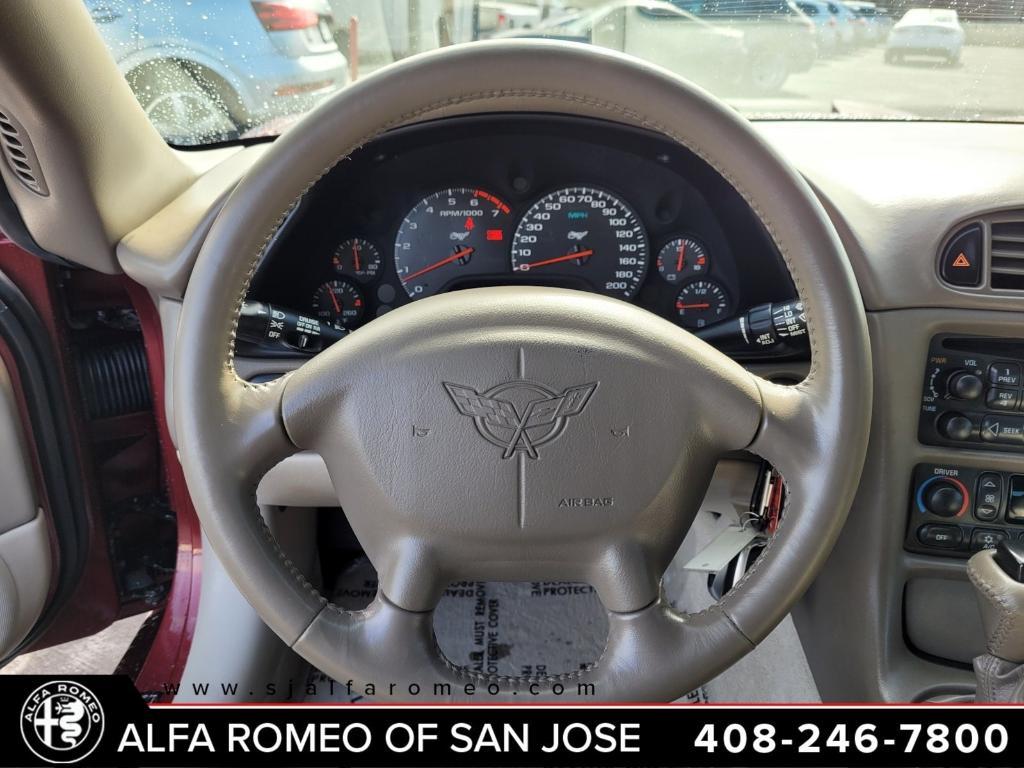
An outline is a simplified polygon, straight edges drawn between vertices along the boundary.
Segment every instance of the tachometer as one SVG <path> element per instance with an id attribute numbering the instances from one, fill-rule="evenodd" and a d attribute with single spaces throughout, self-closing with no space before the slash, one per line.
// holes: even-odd
<path id="1" fill-rule="evenodd" d="M 527 212 L 517 227 L 512 246 L 512 268 L 515 272 L 576 278 L 583 281 L 596 291 L 622 299 L 630 299 L 635 295 L 646 273 L 648 260 L 647 237 L 639 218 L 625 202 L 605 191 L 586 187 L 572 187 L 553 192 L 538 200 Z"/>
<path id="2" fill-rule="evenodd" d="M 507 272 L 507 235 L 510 229 L 510 207 L 493 195 L 479 189 L 453 188 L 438 192 L 420 201 L 404 218 L 396 237 L 394 258 L 398 277 L 409 296 L 416 299 L 436 293 L 455 280 L 469 276 Z"/>

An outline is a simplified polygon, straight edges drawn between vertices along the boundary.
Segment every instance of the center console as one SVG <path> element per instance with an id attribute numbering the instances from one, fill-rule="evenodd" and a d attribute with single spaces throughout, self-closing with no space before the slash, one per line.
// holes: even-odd
<path id="1" fill-rule="evenodd" d="M 936 555 L 966 557 L 976 551 L 995 547 L 1003 540 L 1024 540 L 1024 475 L 951 465 L 918 464 L 915 468 L 912 481 L 911 506 L 905 546 L 910 551 Z"/>
<path id="2" fill-rule="evenodd" d="M 1024 378 L 1024 340 L 941 334 L 931 340 L 925 371 L 917 435 L 922 444 L 988 451 L 1024 452 Z M 1024 459 L 1019 474 L 986 468 L 982 453 L 972 467 L 959 464 L 917 464 L 913 472 L 905 549 L 940 556 L 965 557 L 981 549 L 994 548 L 1003 540 L 1024 540 Z"/>

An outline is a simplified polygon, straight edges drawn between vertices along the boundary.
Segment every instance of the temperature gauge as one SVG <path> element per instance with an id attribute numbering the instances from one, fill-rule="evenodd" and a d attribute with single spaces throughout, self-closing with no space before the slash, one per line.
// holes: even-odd
<path id="1" fill-rule="evenodd" d="M 688 329 L 699 329 L 728 317 L 732 312 L 731 302 L 723 287 L 713 280 L 701 279 L 689 283 L 683 287 L 677 297 L 675 305 L 679 324 Z"/>
<path id="2" fill-rule="evenodd" d="M 680 284 L 686 280 L 706 274 L 709 267 L 709 261 L 706 248 L 700 241 L 688 236 L 682 236 L 674 239 L 665 244 L 659 252 L 656 261 L 659 272 L 665 281 L 671 284 Z"/>
<path id="3" fill-rule="evenodd" d="M 351 238 L 342 242 L 337 248 L 332 258 L 332 264 L 335 271 L 339 274 L 354 278 L 362 283 L 370 283 L 377 279 L 381 272 L 383 262 L 380 253 L 373 244 L 363 238 Z"/>
<path id="4" fill-rule="evenodd" d="M 321 321 L 339 328 L 351 328 L 362 318 L 365 308 L 365 302 L 359 290 L 349 282 L 340 280 L 334 280 L 325 283 L 318 288 L 314 294 L 312 301 L 312 307 L 316 315 Z"/>

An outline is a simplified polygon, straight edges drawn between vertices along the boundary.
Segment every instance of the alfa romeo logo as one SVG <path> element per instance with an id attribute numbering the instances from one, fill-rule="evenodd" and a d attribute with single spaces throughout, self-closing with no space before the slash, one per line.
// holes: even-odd
<path id="1" fill-rule="evenodd" d="M 516 380 L 495 386 L 481 393 L 468 386 L 444 382 L 443 385 L 460 413 L 473 418 L 478 432 L 485 440 L 503 449 L 502 458 L 508 459 L 520 451 L 533 459 L 537 458 L 537 448 L 556 439 L 565 428 L 567 419 L 582 412 L 597 386 L 596 382 L 572 387 L 558 393 L 540 384 L 524 380 Z"/>
<path id="2" fill-rule="evenodd" d="M 66 764 L 80 761 L 93 752 L 102 738 L 104 727 L 104 712 L 95 695 L 87 688 L 79 683 L 68 681 L 52 681 L 36 688 L 28 697 L 21 710 L 21 734 L 28 748 L 41 759 L 51 763 Z"/>

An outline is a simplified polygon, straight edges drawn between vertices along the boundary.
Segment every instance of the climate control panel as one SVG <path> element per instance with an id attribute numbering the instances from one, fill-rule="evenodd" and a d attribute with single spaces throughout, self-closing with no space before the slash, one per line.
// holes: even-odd
<path id="1" fill-rule="evenodd" d="M 908 550 L 930 554 L 965 557 L 982 549 L 993 548 L 1004 539 L 1024 539 L 1024 475 L 947 465 L 919 464 L 914 469 L 910 505 L 910 511 L 905 546 Z"/>
<path id="2" fill-rule="evenodd" d="M 918 435 L 921 442 L 926 444 L 1001 450 L 1024 451 L 1024 340 L 942 334 L 934 337 L 930 344 L 924 379 Z"/>

